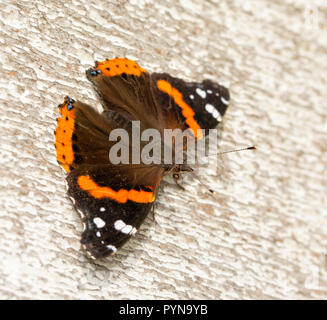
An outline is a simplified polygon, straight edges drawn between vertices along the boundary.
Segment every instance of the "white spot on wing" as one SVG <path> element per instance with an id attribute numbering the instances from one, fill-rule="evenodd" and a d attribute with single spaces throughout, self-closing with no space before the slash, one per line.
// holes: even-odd
<path id="1" fill-rule="evenodd" d="M 114 254 L 117 250 L 118 249 L 114 246 L 112 245 L 108 245 L 106 246 L 107 248 L 108 249 L 114 252 Z"/>
<path id="2" fill-rule="evenodd" d="M 196 93 L 204 99 L 205 97 L 206 99 L 206 92 L 203 90 L 199 88 L 197 88 L 196 91 Z"/>
<path id="3" fill-rule="evenodd" d="M 188 96 L 191 97 L 189 98 L 193 100 L 194 99 L 194 95 L 192 94 Z"/>
<path id="4" fill-rule="evenodd" d="M 114 226 L 116 230 L 120 231 L 126 226 L 125 222 L 121 220 L 117 220 L 116 222 L 115 220 Z"/>
<path id="5" fill-rule="evenodd" d="M 107 210 L 103 207 L 101 207 L 100 210 L 100 212 L 103 212 Z"/>
<path id="6" fill-rule="evenodd" d="M 216 120 L 220 122 L 221 120 L 222 122 L 222 119 L 220 113 L 215 109 L 213 113 L 213 116 Z"/>
<path id="7" fill-rule="evenodd" d="M 130 235 L 134 235 L 137 231 L 137 230 L 134 226 L 132 230 L 131 229 Z"/>
<path id="8" fill-rule="evenodd" d="M 221 120 L 222 122 L 222 118 L 220 114 L 216 108 L 212 105 L 208 103 L 205 106 L 206 111 L 212 115 L 216 120 L 220 122 Z"/>
<path id="9" fill-rule="evenodd" d="M 121 232 L 127 234 L 128 234 L 132 231 L 133 227 L 130 225 L 126 225 L 122 230 L 121 228 Z"/>
<path id="10" fill-rule="evenodd" d="M 230 104 L 229 103 L 228 99 L 227 101 L 222 95 L 221 99 L 222 103 L 224 103 L 226 105 Z"/>
<path id="11" fill-rule="evenodd" d="M 95 217 L 93 220 L 93 221 L 97 227 L 98 228 L 103 228 L 105 226 L 105 222 L 100 218 L 99 217 Z"/>
<path id="12" fill-rule="evenodd" d="M 135 233 L 136 233 L 137 230 L 131 225 L 129 225 L 125 224 L 125 222 L 121 220 L 117 220 L 114 224 L 115 229 L 125 234 L 129 234 L 131 235 Z"/>
<path id="13" fill-rule="evenodd" d="M 214 106 L 208 103 L 208 104 L 205 105 L 205 108 L 207 112 L 212 113 L 215 108 L 214 107 Z"/>

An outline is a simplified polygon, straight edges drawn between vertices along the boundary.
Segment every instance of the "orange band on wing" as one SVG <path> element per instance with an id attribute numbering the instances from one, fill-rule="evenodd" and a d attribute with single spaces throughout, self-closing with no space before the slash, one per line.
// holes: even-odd
<path id="1" fill-rule="evenodd" d="M 101 70 L 102 74 L 106 76 L 110 76 L 111 77 L 120 75 L 124 73 L 127 74 L 131 75 L 140 76 L 142 72 L 146 72 L 146 70 L 145 70 L 138 65 L 135 61 L 124 58 L 117 58 L 109 60 L 108 60 L 101 62 L 97 62 L 96 69 Z"/>
<path id="2" fill-rule="evenodd" d="M 121 189 L 117 191 L 114 190 L 109 187 L 103 187 L 99 186 L 92 180 L 90 176 L 86 175 L 87 176 L 79 176 L 77 181 L 79 186 L 82 190 L 86 191 L 93 197 L 98 199 L 105 198 L 109 198 L 116 201 L 120 203 L 126 203 L 128 200 L 139 203 L 150 203 L 154 201 L 155 197 L 153 192 L 142 191 L 138 191 L 133 189 L 129 190 Z"/>
<path id="3" fill-rule="evenodd" d="M 72 146 L 72 139 L 75 123 L 75 116 L 74 107 L 70 110 L 67 109 L 69 103 L 69 99 L 70 98 L 66 97 L 64 103 L 59 106 L 59 111 L 63 118 L 57 118 L 57 127 L 55 133 L 55 144 L 57 156 L 58 161 L 65 170 L 66 172 L 70 172 L 70 166 L 74 160 L 74 154 Z"/>
<path id="4" fill-rule="evenodd" d="M 182 109 L 182 114 L 185 118 L 186 120 L 185 121 L 189 128 L 193 130 L 193 134 L 197 139 L 201 139 L 203 136 L 202 131 L 198 131 L 198 129 L 201 129 L 199 125 L 194 118 L 195 113 L 189 105 L 183 100 L 183 96 L 181 92 L 175 88 L 171 86 L 172 85 L 168 82 L 164 80 L 158 80 L 157 83 L 158 88 L 162 91 L 166 93 L 173 98 L 175 103 Z"/>

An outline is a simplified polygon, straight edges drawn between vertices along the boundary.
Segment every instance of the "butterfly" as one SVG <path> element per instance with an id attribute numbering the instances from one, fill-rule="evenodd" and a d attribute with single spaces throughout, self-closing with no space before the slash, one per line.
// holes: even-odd
<path id="1" fill-rule="evenodd" d="M 55 142 L 57 161 L 67 173 L 68 193 L 81 217 L 84 227 L 81 242 L 88 255 L 94 259 L 106 257 L 113 254 L 135 234 L 151 209 L 157 196 L 160 182 L 164 175 L 170 173 L 178 176 L 179 172 L 189 170 L 187 165 L 173 163 L 169 165 L 160 162 L 156 164 L 132 163 L 130 157 L 128 163 L 113 163 L 107 155 L 116 142 L 108 138 L 115 129 L 123 129 L 131 136 L 133 128 L 132 121 L 139 121 L 141 132 L 152 128 L 162 133 L 167 129 L 191 130 L 194 140 L 202 139 L 207 133 L 207 129 L 215 128 L 226 112 L 230 98 L 228 89 L 209 80 L 201 82 L 186 82 L 181 79 L 173 77 L 166 73 L 149 73 L 134 61 L 124 58 L 116 58 L 96 63 L 94 67 L 86 71 L 86 75 L 93 85 L 100 98 L 103 108 L 102 114 L 89 105 L 66 96 L 64 102 L 58 106 L 61 116 L 57 120 L 57 127 L 55 131 Z"/>

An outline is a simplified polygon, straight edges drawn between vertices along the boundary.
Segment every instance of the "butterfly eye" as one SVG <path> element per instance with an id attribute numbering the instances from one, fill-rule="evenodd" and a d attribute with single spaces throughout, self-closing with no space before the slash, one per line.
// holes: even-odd
<path id="1" fill-rule="evenodd" d="M 102 73 L 101 70 L 97 69 L 89 69 L 89 74 L 92 76 L 97 76 L 97 75 Z"/>

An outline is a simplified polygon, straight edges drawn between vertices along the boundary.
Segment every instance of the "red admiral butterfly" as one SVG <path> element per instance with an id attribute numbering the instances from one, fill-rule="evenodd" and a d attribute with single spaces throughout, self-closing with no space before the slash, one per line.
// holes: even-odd
<path id="1" fill-rule="evenodd" d="M 139 119 L 141 130 L 155 128 L 161 132 L 165 129 L 192 129 L 195 140 L 201 139 L 208 132 L 196 129 L 213 129 L 219 123 L 227 108 L 229 100 L 229 89 L 205 79 L 202 83 L 187 82 L 164 73 L 148 73 L 135 62 L 125 58 L 116 58 L 102 62 L 97 62 L 95 67 L 86 71 L 87 78 L 92 82 L 102 101 L 104 110 L 101 114 L 87 104 L 66 97 L 64 103 L 59 105 L 59 110 L 62 117 L 57 119 L 58 123 L 55 133 L 55 143 L 58 161 L 68 174 L 68 193 L 81 216 L 85 229 L 82 234 L 81 243 L 92 258 L 102 258 L 113 254 L 137 231 L 153 205 L 161 179 L 167 173 L 173 172 L 175 176 L 181 171 L 191 170 L 185 165 L 175 164 L 113 164 L 108 158 L 109 150 L 115 143 L 108 138 L 113 129 L 124 128 L 130 134 L 132 130 L 131 122 Z"/>

